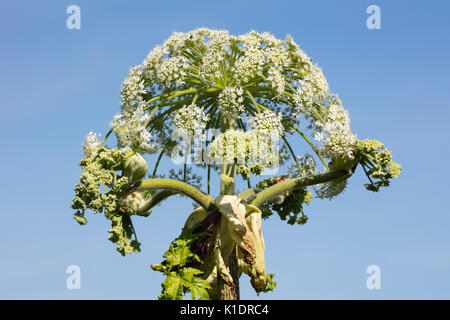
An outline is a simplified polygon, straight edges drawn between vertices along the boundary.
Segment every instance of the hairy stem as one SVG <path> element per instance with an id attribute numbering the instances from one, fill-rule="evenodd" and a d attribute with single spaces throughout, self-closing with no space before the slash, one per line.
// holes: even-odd
<path id="1" fill-rule="evenodd" d="M 251 188 L 248 189 L 238 194 L 238 197 L 248 202 L 252 200 L 256 197 L 256 193 L 255 189 Z"/>
<path id="2" fill-rule="evenodd" d="M 178 192 L 171 190 L 161 190 L 163 191 L 159 191 L 156 193 L 149 199 L 139 206 L 137 213 L 137 215 L 148 216 L 149 214 L 149 210 L 153 209 L 152 208 L 160 203 L 164 200 L 173 195 L 178 194 Z"/>
<path id="3" fill-rule="evenodd" d="M 218 274 L 218 288 L 220 295 L 220 300 L 239 300 L 239 272 L 237 266 L 238 265 L 236 251 L 236 247 L 234 246 L 231 256 L 225 262 L 226 266 L 228 269 L 233 281 L 232 285 L 227 283 Z M 224 163 L 221 166 L 220 174 L 232 179 L 232 181 L 223 181 L 221 176 L 220 189 L 220 194 L 229 195 L 235 195 L 235 180 L 236 167 L 235 163 L 228 164 Z M 234 121 L 222 118 L 221 121 L 221 131 L 223 135 L 227 130 L 234 129 Z"/>
<path id="4" fill-rule="evenodd" d="M 350 177 L 353 173 L 352 171 L 340 170 L 337 170 L 328 172 L 311 176 L 296 178 L 284 181 L 274 185 L 258 193 L 254 199 L 249 203 L 258 207 L 277 196 L 296 189 L 304 187 L 332 181 L 337 179 L 346 178 Z"/>
<path id="5" fill-rule="evenodd" d="M 209 195 L 204 193 L 195 187 L 183 182 L 175 180 L 169 179 L 152 179 L 142 181 L 133 188 L 137 191 L 156 190 L 168 190 L 180 193 L 191 198 L 207 211 L 212 211 L 215 207 L 215 200 Z"/>

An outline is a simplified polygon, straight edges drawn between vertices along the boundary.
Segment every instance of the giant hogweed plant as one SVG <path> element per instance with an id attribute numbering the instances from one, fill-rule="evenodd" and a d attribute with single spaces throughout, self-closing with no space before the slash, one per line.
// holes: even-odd
<path id="1" fill-rule="evenodd" d="M 337 95 L 331 93 L 323 73 L 288 35 L 283 41 L 267 33 L 251 32 L 235 37 L 227 32 L 202 28 L 185 33 L 175 33 L 161 45 L 154 48 L 140 65 L 132 67 L 121 88 L 121 110 L 110 123 L 111 129 L 100 142 L 98 133 L 89 132 L 83 145 L 84 158 L 79 162 L 83 171 L 72 204 L 75 219 L 82 225 L 86 224 L 85 212 L 102 213 L 111 221 L 110 238 L 122 255 L 141 251 L 133 224 L 136 216 L 149 217 L 153 207 L 170 197 L 178 194 L 192 199 L 198 206 L 188 217 L 179 237 L 170 244 L 162 263 L 151 265 L 152 269 L 165 274 L 160 299 L 181 299 L 190 292 L 192 299 L 239 299 L 239 278 L 243 272 L 250 277 L 251 284 L 258 294 L 275 289 L 274 275 L 266 273 L 262 221 L 276 213 L 289 224 L 304 224 L 308 220 L 303 208 L 314 198 L 331 199 L 343 192 L 349 179 L 359 166 L 368 177 L 367 189 L 373 192 L 390 185 L 390 180 L 400 174 L 401 166 L 392 161 L 391 153 L 378 140 L 360 140 L 351 132 L 348 114 Z M 196 162 L 185 162 L 178 171 L 171 170 L 167 178 L 158 174 L 158 167 L 163 157 L 187 157 L 192 150 L 196 155 Z M 217 172 L 220 195 L 211 195 L 212 172 Z M 261 176 L 278 166 L 286 171 L 282 174 L 265 179 Z M 193 172 L 193 166 L 202 171 L 207 181 L 206 191 L 200 188 L 201 177 Z M 111 133 L 115 134 L 117 147 L 107 147 L 106 142 Z M 300 154 L 290 145 L 295 140 L 305 148 Z M 150 170 L 145 156 L 152 159 Z M 245 190 L 236 192 L 239 185 L 245 186 Z M 197 152 L 205 146 L 204 152 Z"/>

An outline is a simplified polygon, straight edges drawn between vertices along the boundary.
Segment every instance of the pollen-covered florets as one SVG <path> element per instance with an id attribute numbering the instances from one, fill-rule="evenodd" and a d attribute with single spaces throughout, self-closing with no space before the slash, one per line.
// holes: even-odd
<path id="1" fill-rule="evenodd" d="M 141 107 L 132 112 L 120 113 L 115 115 L 110 125 L 117 138 L 119 147 L 129 147 L 135 150 L 141 150 L 150 153 L 156 150 L 155 148 L 150 142 L 151 135 L 145 126 L 146 123 L 149 118 L 149 114 L 145 113 Z"/>
<path id="2" fill-rule="evenodd" d="M 315 139 L 322 142 L 321 151 L 324 157 L 331 159 L 336 159 L 342 157 L 354 158 L 354 147 L 357 141 L 356 136 L 351 132 L 350 125 L 350 120 L 348 116 L 348 112 L 343 108 L 340 100 L 335 96 L 329 97 L 329 107 L 324 122 L 316 121 Z"/>
<path id="3" fill-rule="evenodd" d="M 205 114 L 203 110 L 195 104 L 186 105 L 181 108 L 173 113 L 172 118 L 172 125 L 176 130 L 188 132 L 192 135 L 202 133 L 206 126 L 209 116 Z"/>
<path id="4" fill-rule="evenodd" d="M 321 70 L 318 66 L 314 65 L 309 65 L 308 67 L 309 71 L 302 80 L 298 80 L 298 85 L 295 92 L 293 96 L 293 101 L 295 105 L 296 116 L 300 116 L 303 114 L 308 114 L 310 109 L 311 109 L 314 102 L 319 105 L 323 105 L 325 99 L 328 93 L 329 88 L 325 78 Z"/>
<path id="5" fill-rule="evenodd" d="M 268 71 L 268 75 L 267 80 L 269 81 L 271 86 L 275 92 L 275 97 L 273 98 L 277 98 L 279 97 L 284 93 L 285 87 L 285 80 L 280 69 L 280 68 L 275 67 L 271 67 Z"/>
<path id="6" fill-rule="evenodd" d="M 91 131 L 86 135 L 85 140 L 82 147 L 85 157 L 88 157 L 96 153 L 96 152 L 100 146 L 100 143 L 98 139 L 100 135 L 95 133 Z"/>
<path id="7" fill-rule="evenodd" d="M 267 134 L 277 134 L 280 138 L 284 134 L 284 130 L 282 122 L 282 117 L 281 113 L 276 113 L 270 110 L 264 110 L 263 112 L 259 113 L 252 117 L 249 117 L 250 128 L 256 131 Z"/>
<path id="8" fill-rule="evenodd" d="M 228 130 L 212 141 L 208 148 L 207 154 L 210 160 L 214 163 L 222 163 L 242 165 L 250 165 L 257 164 L 261 170 L 268 168 L 273 168 L 277 167 L 279 163 L 278 142 L 278 137 L 273 138 L 269 135 L 262 134 L 258 132 L 252 131 L 244 132 L 236 130 Z"/>
<path id="9" fill-rule="evenodd" d="M 147 91 L 144 84 L 143 75 L 143 71 L 141 66 L 133 66 L 130 70 L 128 75 L 122 84 L 121 91 L 121 104 L 122 110 L 126 111 L 126 112 L 134 109 L 142 103 L 143 99 L 142 95 L 146 93 Z"/>
<path id="10" fill-rule="evenodd" d="M 227 118 L 233 119 L 238 118 L 240 113 L 244 112 L 244 108 L 243 104 L 244 100 L 243 93 L 244 93 L 242 88 L 232 87 L 225 87 L 223 91 L 219 94 L 218 99 L 218 103 L 220 107 L 221 115 Z"/>
<path id="11" fill-rule="evenodd" d="M 185 84 L 184 78 L 187 74 L 187 70 L 189 66 L 188 59 L 182 56 L 175 56 L 163 61 L 160 66 L 157 74 L 157 78 L 160 83 L 165 87 L 171 87 L 175 85 L 181 86 Z"/>

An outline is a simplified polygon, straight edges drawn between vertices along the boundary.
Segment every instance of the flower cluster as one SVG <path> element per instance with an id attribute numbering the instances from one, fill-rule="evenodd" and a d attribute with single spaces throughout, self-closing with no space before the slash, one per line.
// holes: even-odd
<path id="1" fill-rule="evenodd" d="M 191 105 L 186 105 L 176 111 L 172 115 L 172 125 L 176 130 L 180 131 L 184 131 L 192 135 L 202 133 L 205 128 L 208 121 L 209 120 L 209 116 L 205 114 L 203 110 L 195 104 L 189 104 Z"/>
<path id="2" fill-rule="evenodd" d="M 303 225 L 307 222 L 308 218 L 304 213 L 303 204 L 308 205 L 313 197 L 312 193 L 305 188 L 300 188 L 290 192 L 288 192 L 277 197 L 267 202 L 261 209 L 263 218 L 266 219 L 270 217 L 275 211 L 284 222 L 286 219 L 288 224 L 292 225 L 296 224 Z M 256 186 L 257 190 L 263 190 L 287 179 L 287 176 L 283 176 L 279 177 L 271 178 L 262 181 Z"/>
<path id="3" fill-rule="evenodd" d="M 129 187 L 130 181 L 129 177 L 125 175 L 118 177 L 116 171 L 121 170 L 126 171 L 130 169 L 122 163 L 134 156 L 125 150 L 113 149 L 107 149 L 104 147 L 99 147 L 95 157 L 85 157 L 80 163 L 83 172 L 80 178 L 80 183 L 75 186 L 75 196 L 72 202 L 71 208 L 75 210 L 74 219 L 82 225 L 86 224 L 85 211 L 89 209 L 94 213 L 104 212 L 106 218 L 111 220 L 112 228 L 108 231 L 111 235 L 108 239 L 117 245 L 117 249 L 122 255 L 129 254 L 133 251 L 138 252 L 140 244 L 135 240 L 129 241 L 134 233 L 130 217 L 119 212 L 118 204 L 120 199 L 126 192 Z M 108 187 L 110 192 L 105 192 Z"/>
<path id="4" fill-rule="evenodd" d="M 399 176 L 401 172 L 402 168 L 400 164 L 396 163 L 392 160 L 392 153 L 386 149 L 382 143 L 376 140 L 363 140 L 357 142 L 358 154 L 358 159 L 360 163 L 364 168 L 367 176 L 369 178 L 370 184 L 364 184 L 367 190 L 377 192 L 380 187 L 386 187 L 390 185 L 390 180 Z"/>
<path id="5" fill-rule="evenodd" d="M 143 75 L 143 71 L 141 66 L 133 66 L 129 71 L 128 75 L 122 84 L 121 91 L 121 105 L 122 111 L 127 112 L 133 112 L 137 107 L 142 105 L 143 101 L 142 95 L 146 93 L 147 91 L 144 84 Z"/>
<path id="6" fill-rule="evenodd" d="M 209 53 L 205 55 L 202 59 L 202 63 L 199 67 L 199 77 L 202 82 L 211 87 L 223 74 L 222 67 L 225 61 L 225 57 L 223 53 L 217 52 L 219 53 Z"/>
<path id="7" fill-rule="evenodd" d="M 326 111 L 326 117 L 324 121 L 316 121 L 315 137 L 317 141 L 322 141 L 322 145 L 320 150 L 323 156 L 330 159 L 337 159 L 343 157 L 354 158 L 354 147 L 357 140 L 355 135 L 351 131 L 350 126 L 350 122 L 347 111 L 342 106 L 340 100 L 336 97 L 330 97 L 329 107 Z"/>
<path id="8" fill-rule="evenodd" d="M 218 103 L 220 107 L 221 114 L 222 116 L 230 119 L 234 119 L 238 118 L 240 113 L 244 111 L 244 107 L 243 105 L 244 99 L 243 95 L 244 93 L 242 88 L 232 87 L 225 87 L 223 91 L 219 94 L 218 99 Z"/>
<path id="9" fill-rule="evenodd" d="M 258 172 L 262 173 L 265 168 L 276 168 L 279 164 L 278 136 L 274 139 L 270 136 L 258 134 L 259 133 L 253 131 L 245 132 L 234 130 L 228 130 L 212 141 L 208 148 L 208 152 L 207 153 L 210 161 L 216 163 L 234 163 L 240 165 L 247 165 L 258 164 Z"/>
<path id="10" fill-rule="evenodd" d="M 95 133 L 91 131 L 87 134 L 84 142 L 82 147 L 85 157 L 89 157 L 92 155 L 96 154 L 97 151 L 100 146 L 100 141 L 99 143 L 98 139 L 100 135 Z"/>
<path id="11" fill-rule="evenodd" d="M 244 119 L 243 115 L 252 116 L 258 103 L 271 109 L 272 104 L 282 101 L 287 107 L 279 112 L 298 125 L 297 117 L 305 115 L 317 124 L 316 132 L 318 137 L 328 134 L 329 139 L 324 139 L 324 154 L 337 153 L 336 146 L 345 144 L 342 140 L 351 137 L 345 133 L 342 138 L 335 135 L 340 129 L 331 125 L 332 117 L 326 118 L 323 124 L 316 115 L 321 113 L 311 111 L 316 105 L 320 108 L 327 108 L 326 101 L 329 88 L 321 69 L 311 61 L 289 35 L 284 39 L 278 39 L 269 33 L 260 33 L 253 31 L 236 37 L 223 30 L 214 30 L 200 28 L 186 33 L 176 32 L 160 46 L 156 46 L 148 55 L 141 65 L 132 68 L 122 87 L 122 115 L 116 116 L 113 127 L 121 145 L 142 145 L 144 150 L 149 149 L 149 136 L 140 126 L 147 121 L 145 110 L 156 107 L 158 102 L 145 103 L 145 99 L 152 99 L 152 94 L 163 93 L 173 91 L 177 97 L 180 92 L 197 92 L 195 100 L 198 105 L 217 106 L 209 109 L 209 119 L 216 117 L 223 117 L 234 120 Z M 190 127 L 200 125 L 204 121 L 191 121 L 191 117 L 186 117 Z M 194 103 L 194 94 L 185 96 L 183 103 L 188 106 L 190 98 Z M 133 141 L 129 136 L 136 133 L 139 141 Z M 154 133 L 158 138 L 165 135 L 159 133 Z M 334 113 L 334 107 L 330 107 L 330 115 Z M 124 119 L 131 123 L 125 127 Z M 283 126 L 278 126 L 280 134 L 283 130 Z M 176 112 L 172 119 L 180 117 Z M 174 112 L 181 111 L 178 105 Z"/>
<path id="12" fill-rule="evenodd" d="M 151 135 L 145 126 L 149 117 L 148 113 L 143 112 L 142 108 L 138 108 L 133 112 L 120 113 L 115 115 L 110 125 L 117 137 L 119 147 L 129 147 L 135 150 L 139 150 L 150 153 L 155 151 L 155 147 L 150 143 Z"/>
<path id="13" fill-rule="evenodd" d="M 303 79 L 298 81 L 298 85 L 293 97 L 293 101 L 295 105 L 296 114 L 299 116 L 303 114 L 308 113 L 314 103 L 319 105 L 323 105 L 326 97 L 328 93 L 329 87 L 327 82 L 320 68 L 316 65 L 311 64 L 306 67 L 308 71 Z"/>
<path id="14" fill-rule="evenodd" d="M 268 75 L 267 79 L 270 83 L 275 93 L 275 98 L 279 97 L 284 93 L 285 87 L 285 80 L 280 69 L 280 68 L 271 67 L 268 71 Z"/>
<path id="15" fill-rule="evenodd" d="M 157 74 L 157 79 L 164 87 L 168 88 L 173 87 L 176 85 L 181 86 L 185 84 L 184 78 L 187 74 L 188 68 L 189 66 L 188 59 L 182 56 L 175 56 L 163 61 L 160 65 Z"/>
<path id="16" fill-rule="evenodd" d="M 280 137 L 284 135 L 284 129 L 282 123 L 282 117 L 281 113 L 276 113 L 270 110 L 264 110 L 263 112 L 259 113 L 252 117 L 247 118 L 250 124 L 250 128 L 258 132 L 263 133 L 268 135 L 276 133 Z"/>

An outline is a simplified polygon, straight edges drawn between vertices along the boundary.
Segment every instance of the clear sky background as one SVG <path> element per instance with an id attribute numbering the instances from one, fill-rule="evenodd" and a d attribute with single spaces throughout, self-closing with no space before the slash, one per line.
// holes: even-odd
<path id="1" fill-rule="evenodd" d="M 149 218 L 135 218 L 135 227 L 142 245 L 141 254 L 122 257 L 107 239 L 109 223 L 102 215 L 88 216 L 88 224 L 82 228 L 72 219 L 71 200 L 80 172 L 81 144 L 88 131 L 107 133 L 109 121 L 119 109 L 119 88 L 131 65 L 140 63 L 154 46 L 163 42 L 174 31 L 187 31 L 200 27 L 226 29 L 236 35 L 252 30 L 269 31 L 280 38 L 289 33 L 311 58 L 321 66 L 333 91 L 339 94 L 350 114 L 353 130 L 360 139 L 376 138 L 384 142 L 405 169 L 389 188 L 374 194 L 364 189 L 365 177 L 360 170 L 352 177 L 348 189 L 337 200 L 314 200 L 306 210 L 310 221 L 304 226 L 290 226 L 275 216 L 263 223 L 268 273 L 275 273 L 278 286 L 273 293 L 261 294 L 260 299 L 450 299 L 449 140 L 448 126 L 450 111 L 450 1 L 284 1 L 80 1 L 9 1 L 0 2 L 0 134 L 1 140 L 0 229 L 0 298 L 51 299 L 155 299 L 160 293 L 163 277 L 148 266 L 159 262 L 170 241 L 178 235 L 191 207 L 191 200 L 176 198 L 156 208 Z M 66 267 L 77 264 L 81 269 L 81 290 L 67 290 Z M 81 30 L 68 30 L 66 9 L 71 3 L 81 7 Z M 381 30 L 368 30 L 366 9 L 371 3 L 381 7 Z M 366 268 L 374 264 L 381 268 L 381 290 L 368 290 Z M 241 294 L 244 299 L 257 298 L 245 274 L 241 279 Z M 306 146 L 299 141 L 296 147 L 300 150 Z M 164 170 L 172 165 L 166 162 Z"/>

